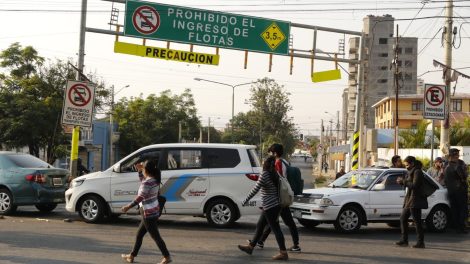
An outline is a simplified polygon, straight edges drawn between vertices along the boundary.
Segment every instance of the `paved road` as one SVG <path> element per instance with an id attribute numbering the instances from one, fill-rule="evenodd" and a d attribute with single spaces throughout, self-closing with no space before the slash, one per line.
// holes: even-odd
<path id="1" fill-rule="evenodd" d="M 304 158 L 296 157 L 291 159 L 291 165 L 294 166 L 298 167 L 301 171 L 302 177 L 304 180 L 304 188 L 314 188 L 314 179 L 312 175 L 313 171 L 312 163 L 312 159 L 307 159 L 307 161 L 304 160 Z"/>
<path id="2" fill-rule="evenodd" d="M 18 214 L 0 219 L 0 264 L 32 263 L 37 264 L 121 263 L 120 254 L 129 252 L 140 218 L 133 216 L 123 216 L 111 222 L 97 225 L 82 223 L 75 214 L 68 214 L 61 205 L 53 214 L 41 214 L 32 207 L 22 208 Z M 422 263 L 430 264 L 453 263 L 470 263 L 470 235 L 457 235 L 449 232 L 441 234 L 426 234 L 427 249 L 422 250 L 396 247 L 392 244 L 399 238 L 399 230 L 390 228 L 382 224 L 373 224 L 357 233 L 348 235 L 338 233 L 329 225 L 323 225 L 311 230 L 299 226 L 302 254 L 290 254 L 289 263 Z M 273 263 L 269 258 L 277 252 L 274 237 L 270 237 L 264 249 L 255 251 L 252 257 L 236 249 L 238 244 L 251 237 L 255 229 L 256 217 L 244 217 L 231 229 L 216 229 L 208 225 L 204 219 L 184 216 L 174 216 L 164 215 L 160 223 L 160 230 L 174 258 L 174 263 L 222 263 L 226 264 L 239 263 Z M 146 237 L 142 248 L 141 255 L 136 259 L 138 263 L 155 263 L 160 259 L 150 238 Z M 289 233 L 285 225 L 282 230 L 286 236 L 287 246 L 291 245 Z M 71 217 L 74 222 L 64 222 L 63 218 Z M 414 242 L 415 236 L 411 235 L 410 239 Z"/>

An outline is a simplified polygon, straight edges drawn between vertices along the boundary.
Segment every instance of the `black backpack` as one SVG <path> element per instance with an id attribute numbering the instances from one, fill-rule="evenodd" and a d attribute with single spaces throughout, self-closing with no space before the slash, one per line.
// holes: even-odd
<path id="1" fill-rule="evenodd" d="M 282 160 L 282 161 L 286 167 L 286 173 L 287 179 L 290 185 L 292 190 L 294 193 L 294 195 L 299 195 L 303 194 L 304 182 L 301 176 L 301 172 L 299 168 L 297 167 L 292 166 L 283 159 Z"/>

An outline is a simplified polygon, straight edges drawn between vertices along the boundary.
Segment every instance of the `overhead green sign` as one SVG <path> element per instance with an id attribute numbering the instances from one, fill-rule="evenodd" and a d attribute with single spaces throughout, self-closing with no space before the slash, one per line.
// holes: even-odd
<path id="1" fill-rule="evenodd" d="M 126 13 L 124 29 L 124 35 L 142 38 L 168 41 L 232 49 L 246 50 L 258 52 L 287 55 L 289 51 L 290 22 L 248 16 L 244 16 L 214 11 L 182 7 L 156 3 L 127 0 L 126 5 Z"/>

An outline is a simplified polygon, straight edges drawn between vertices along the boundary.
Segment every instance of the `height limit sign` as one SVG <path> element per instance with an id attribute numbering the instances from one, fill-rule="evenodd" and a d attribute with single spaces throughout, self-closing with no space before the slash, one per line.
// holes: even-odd
<path id="1" fill-rule="evenodd" d="M 86 82 L 68 81 L 67 86 L 65 93 L 64 100 L 64 105 L 62 115 L 62 124 L 66 124 L 79 126 L 90 127 L 92 124 L 93 111 L 94 103 L 94 96 L 95 88 L 91 86 Z"/>
<path id="2" fill-rule="evenodd" d="M 424 101 L 424 108 L 423 119 L 433 119 L 444 120 L 446 116 L 445 98 L 446 98 L 446 85 L 439 85 L 425 84 Z"/>

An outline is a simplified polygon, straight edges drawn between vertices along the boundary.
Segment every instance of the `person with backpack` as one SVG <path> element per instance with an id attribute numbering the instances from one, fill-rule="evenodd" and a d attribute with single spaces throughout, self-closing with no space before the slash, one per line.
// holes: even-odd
<path id="1" fill-rule="evenodd" d="M 275 158 L 275 164 L 276 172 L 285 177 L 286 177 L 294 193 L 294 195 L 298 195 L 302 194 L 303 188 L 303 184 L 300 172 L 298 168 L 290 166 L 286 160 L 282 158 L 283 152 L 283 146 L 280 144 L 273 144 L 269 149 L 270 154 Z M 280 215 L 283 221 L 288 227 L 292 237 L 293 242 L 293 246 L 289 247 L 287 251 L 296 252 L 301 252 L 301 249 L 299 245 L 299 235 L 298 230 L 289 207 L 282 207 Z M 258 247 L 263 248 L 265 242 L 271 231 L 270 227 L 266 227 L 260 240 L 257 244 Z"/>
<path id="2" fill-rule="evenodd" d="M 273 260 L 288 260 L 288 255 L 285 244 L 284 236 L 280 227 L 278 219 L 281 210 L 279 198 L 279 179 L 275 169 L 275 158 L 271 156 L 267 158 L 263 164 L 263 171 L 256 184 L 242 203 L 243 206 L 261 190 L 262 212 L 259 218 L 253 238 L 248 245 L 238 245 L 239 250 L 251 255 L 255 246 L 261 238 L 263 231 L 267 224 L 273 230 L 279 247 L 280 253 L 272 257 Z"/>

